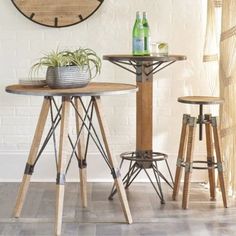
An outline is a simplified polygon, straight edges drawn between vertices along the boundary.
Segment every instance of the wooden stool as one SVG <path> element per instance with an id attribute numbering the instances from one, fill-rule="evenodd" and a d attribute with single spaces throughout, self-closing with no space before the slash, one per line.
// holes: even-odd
<path id="1" fill-rule="evenodd" d="M 216 97 L 190 96 L 187 97 L 182 97 L 178 98 L 178 102 L 190 104 L 195 104 L 199 105 L 199 113 L 198 118 L 185 114 L 183 115 L 182 128 L 178 155 L 176 167 L 176 171 L 174 188 L 172 197 L 174 201 L 175 200 L 179 190 L 180 182 L 182 171 L 181 166 L 185 168 L 184 184 L 183 189 L 183 193 L 182 208 L 187 210 L 189 199 L 189 192 L 191 179 L 192 169 L 207 169 L 209 178 L 210 190 L 210 194 L 211 200 L 215 200 L 215 169 L 218 168 L 218 177 L 224 205 L 225 209 L 227 206 L 227 202 L 224 178 L 222 158 L 220 146 L 220 141 L 217 126 L 217 118 L 210 115 L 212 114 L 207 114 L 203 115 L 203 105 L 221 104 L 224 101 L 220 98 Z M 197 123 L 199 126 L 199 140 L 202 140 L 202 129 L 203 123 L 205 126 L 206 143 L 207 153 L 207 161 L 193 161 L 193 155 L 195 132 Z M 195 164 L 208 164 L 204 167 L 194 165 Z M 216 162 L 214 156 L 214 152 L 215 150 Z"/>

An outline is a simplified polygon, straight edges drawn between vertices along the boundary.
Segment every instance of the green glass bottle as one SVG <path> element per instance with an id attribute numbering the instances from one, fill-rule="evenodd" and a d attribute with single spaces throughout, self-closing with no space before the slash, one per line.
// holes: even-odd
<path id="1" fill-rule="evenodd" d="M 133 51 L 133 55 L 144 55 L 144 30 L 141 17 L 140 12 L 136 12 L 136 18 L 135 23 L 133 27 L 132 37 L 133 39 L 132 47 Z"/>
<path id="2" fill-rule="evenodd" d="M 143 17 L 142 22 L 144 30 L 144 55 L 150 55 L 150 30 L 147 18 L 147 16 L 146 12 L 143 12 Z"/>

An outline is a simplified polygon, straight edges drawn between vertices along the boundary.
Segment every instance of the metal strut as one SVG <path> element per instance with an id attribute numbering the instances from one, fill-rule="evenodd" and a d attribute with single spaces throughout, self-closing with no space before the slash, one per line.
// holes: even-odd
<path id="1" fill-rule="evenodd" d="M 110 162 L 106 152 L 94 126 L 92 121 L 94 108 L 94 104 L 95 98 L 91 97 L 89 104 L 85 106 L 81 98 L 82 97 L 78 97 L 83 108 L 84 116 L 82 117 L 74 103 L 73 100 L 74 97 L 71 97 L 70 102 L 76 114 L 81 121 L 81 125 L 80 129 L 77 134 L 75 142 L 73 142 L 69 134 L 68 137 L 72 150 L 66 169 L 65 174 L 57 173 L 56 184 L 65 184 L 65 177 L 71 163 L 72 157 L 75 155 L 78 161 L 79 168 L 86 168 L 87 164 L 86 159 L 90 137 L 92 139 L 101 154 L 107 165 L 110 169 L 112 175 L 114 179 L 120 177 L 120 169 L 115 170 L 112 166 Z M 44 141 L 43 142 L 41 147 L 37 155 L 35 162 L 32 164 L 27 163 L 25 169 L 24 173 L 31 176 L 34 170 L 34 167 L 39 159 L 50 139 L 53 137 L 54 151 L 55 158 L 57 170 L 58 173 L 58 163 L 57 165 L 58 153 L 55 132 L 61 120 L 61 115 L 62 105 L 58 106 L 56 102 L 53 97 L 47 97 L 50 101 L 50 109 L 51 125 Z M 76 149 L 83 129 L 86 129 L 87 133 L 87 140 L 85 150 L 85 159 L 81 160 L 78 156 Z M 52 112 L 55 108 L 56 113 Z"/>
<path id="2" fill-rule="evenodd" d="M 176 60 L 170 61 L 160 61 L 152 63 L 146 65 L 146 64 L 140 61 L 134 61 L 136 60 L 130 61 L 132 60 L 127 61 L 117 60 L 110 60 L 110 62 L 136 75 L 137 76 L 141 76 L 142 74 L 146 74 L 144 75 L 148 76 L 151 74 L 154 74 L 158 72 L 168 66 L 176 62 Z M 147 68 L 152 67 L 153 65 L 154 67 L 151 71 L 147 72 L 149 73 L 145 72 L 146 67 Z M 135 69 L 133 70 L 127 67 L 130 66 Z M 144 71 L 142 71 L 142 66 L 144 66 Z"/>

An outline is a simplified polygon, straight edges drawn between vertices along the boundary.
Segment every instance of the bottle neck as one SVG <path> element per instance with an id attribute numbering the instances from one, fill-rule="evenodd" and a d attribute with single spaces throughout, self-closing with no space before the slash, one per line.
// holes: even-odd
<path id="1" fill-rule="evenodd" d="M 136 21 L 141 21 L 141 17 L 140 12 L 136 12 Z"/>
<path id="2" fill-rule="evenodd" d="M 148 28 L 149 27 L 147 19 L 147 15 L 146 12 L 143 12 L 143 20 L 142 18 L 143 27 Z"/>
<path id="3" fill-rule="evenodd" d="M 147 16 L 146 12 L 143 12 L 143 20 L 147 20 Z"/>

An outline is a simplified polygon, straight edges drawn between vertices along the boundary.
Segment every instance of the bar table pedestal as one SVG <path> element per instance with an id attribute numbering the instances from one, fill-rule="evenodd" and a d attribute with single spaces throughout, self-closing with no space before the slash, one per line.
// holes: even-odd
<path id="1" fill-rule="evenodd" d="M 165 160 L 172 183 L 173 179 L 168 164 L 166 154 L 153 151 L 153 75 L 157 73 L 177 61 L 186 60 L 186 56 L 180 55 L 156 56 L 144 56 L 122 55 L 104 55 L 103 59 L 108 61 L 130 72 L 136 76 L 136 83 L 139 90 L 136 95 L 136 150 L 126 153 L 121 154 L 122 161 L 121 165 L 123 164 L 123 160 L 130 160 L 129 170 L 122 180 L 127 189 L 133 181 L 143 169 L 145 173 L 146 173 L 161 201 L 161 203 L 164 203 L 164 199 L 161 187 L 161 178 L 173 189 L 173 184 L 169 182 L 165 176 L 158 170 L 157 161 Z M 147 169 L 152 169 L 153 172 L 156 179 L 157 185 L 155 185 L 147 171 Z M 109 199 L 111 199 L 116 192 L 116 187 L 113 186 Z"/>

